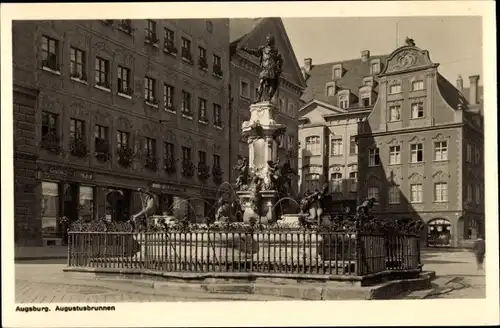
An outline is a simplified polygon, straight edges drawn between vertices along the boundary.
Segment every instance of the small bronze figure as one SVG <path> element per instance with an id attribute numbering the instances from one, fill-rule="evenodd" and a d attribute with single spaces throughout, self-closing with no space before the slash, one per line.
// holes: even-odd
<path id="1" fill-rule="evenodd" d="M 271 101 L 279 86 L 279 79 L 282 72 L 283 59 L 277 48 L 275 46 L 275 41 L 274 36 L 268 35 L 266 39 L 266 44 L 256 49 L 250 49 L 243 47 L 241 50 L 260 59 L 260 65 L 261 71 L 259 77 L 260 80 L 255 103 L 262 101 L 263 92 L 266 91 L 267 95 L 267 101 Z"/>
<path id="2" fill-rule="evenodd" d="M 240 172 L 238 178 L 237 176 L 236 184 L 237 188 L 241 190 L 246 188 L 244 187 L 248 185 L 248 173 L 249 169 L 248 162 L 248 158 L 246 157 L 239 157 L 238 162 L 234 168 L 234 169 L 239 171 Z"/>

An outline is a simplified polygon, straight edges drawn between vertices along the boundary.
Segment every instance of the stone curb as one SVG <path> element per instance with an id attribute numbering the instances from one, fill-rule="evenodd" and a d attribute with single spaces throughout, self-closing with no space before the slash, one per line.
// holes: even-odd
<path id="1" fill-rule="evenodd" d="M 425 289 L 431 287 L 431 281 L 435 275 L 434 271 L 421 273 L 420 278 L 394 280 L 370 287 L 361 287 L 340 282 L 340 284 L 320 281 L 299 283 L 284 279 L 280 282 L 269 279 L 244 280 L 239 283 L 216 280 L 217 274 L 204 275 L 209 277 L 208 281 L 193 281 L 194 277 L 188 276 L 190 281 L 183 280 L 176 277 L 175 281 L 164 281 L 144 280 L 140 278 L 151 278 L 136 272 L 137 278 L 133 279 L 122 277 L 129 274 L 124 272 L 112 272 L 106 269 L 93 268 L 84 270 L 80 268 L 65 268 L 64 272 L 77 273 L 81 280 L 87 272 L 91 274 L 88 280 L 100 281 L 125 282 L 132 286 L 150 288 L 161 294 L 174 291 L 183 292 L 235 294 L 249 294 L 273 296 L 292 299 L 315 300 L 364 300 L 391 299 L 404 292 Z M 232 275 L 218 276 L 223 279 Z"/>

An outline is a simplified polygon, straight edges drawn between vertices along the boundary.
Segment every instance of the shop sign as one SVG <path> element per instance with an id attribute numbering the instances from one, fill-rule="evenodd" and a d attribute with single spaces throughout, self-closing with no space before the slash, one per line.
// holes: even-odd
<path id="1" fill-rule="evenodd" d="M 48 169 L 48 173 L 51 174 L 61 176 L 65 178 L 78 178 L 82 179 L 87 180 L 93 179 L 93 174 L 88 172 L 83 172 L 67 169 L 56 167 L 51 167 Z"/>
<path id="2" fill-rule="evenodd" d="M 166 184 L 155 183 L 151 183 L 150 186 L 150 187 L 155 189 L 159 189 L 163 191 L 174 192 L 181 192 L 181 193 L 186 191 L 186 189 Z"/>

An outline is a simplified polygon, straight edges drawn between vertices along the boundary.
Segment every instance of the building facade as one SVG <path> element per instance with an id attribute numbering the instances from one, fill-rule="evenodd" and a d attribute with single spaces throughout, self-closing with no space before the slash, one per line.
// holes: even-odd
<path id="1" fill-rule="evenodd" d="M 231 81 L 233 100 L 233 107 L 231 119 L 231 162 L 234 166 L 239 156 L 248 157 L 248 144 L 241 136 L 241 124 L 250 119 L 250 106 L 256 99 L 260 70 L 259 59 L 241 51 L 241 47 L 256 49 L 263 44 L 269 34 L 275 36 L 275 45 L 283 58 L 283 70 L 280 81 L 280 85 L 273 101 L 278 107 L 280 111 L 277 121 L 286 126 L 286 134 L 282 137 L 279 152 L 279 158 L 285 158 L 289 159 L 293 168 L 297 169 L 298 125 L 298 109 L 300 105 L 300 97 L 305 87 L 305 83 L 291 45 L 282 22 L 280 18 L 260 18 L 256 19 L 230 19 L 231 63 Z M 237 172 L 232 172 L 231 181 L 236 179 Z"/>
<path id="2" fill-rule="evenodd" d="M 368 116 L 377 100 L 379 88 L 375 77 L 384 66 L 387 56 L 371 56 L 369 50 L 363 50 L 359 58 L 343 61 L 313 65 L 311 58 L 305 59 L 302 70 L 307 83 L 307 88 L 302 97 L 303 106 L 299 110 L 300 119 L 299 134 L 300 146 L 298 159 L 301 195 L 320 189 L 323 184 L 328 183 L 333 206 L 329 211 L 341 211 L 344 204 L 354 209 L 357 199 L 358 163 L 358 147 L 356 141 L 356 136 L 358 132 L 358 122 Z"/>
<path id="3" fill-rule="evenodd" d="M 71 221 L 81 218 L 107 218 L 111 220 L 126 220 L 141 209 L 141 199 L 136 189 L 149 188 L 158 195 L 160 202 L 158 213 L 195 218 L 211 215 L 220 184 L 229 179 L 229 159 L 227 155 L 230 123 L 227 115 L 229 99 L 229 19 L 187 19 L 174 20 L 17 21 L 13 23 L 14 93 L 16 204 L 16 243 L 21 244 L 59 243 L 61 238 L 60 217 L 66 217 Z"/>
<path id="4" fill-rule="evenodd" d="M 374 197 L 378 201 L 374 209 L 377 214 L 400 219 L 423 219 L 427 226 L 421 234 L 425 244 L 431 246 L 466 246 L 479 234 L 484 232 L 484 142 L 482 110 L 478 94 L 478 76 L 471 77 L 470 95 L 466 98 L 460 90 L 460 81 L 457 89 L 438 72 L 438 64 L 431 61 L 428 52 L 419 48 L 410 40 L 406 45 L 395 50 L 387 59 L 387 63 L 378 76 L 379 94 L 370 115 L 359 124 L 358 143 L 358 200 Z"/>

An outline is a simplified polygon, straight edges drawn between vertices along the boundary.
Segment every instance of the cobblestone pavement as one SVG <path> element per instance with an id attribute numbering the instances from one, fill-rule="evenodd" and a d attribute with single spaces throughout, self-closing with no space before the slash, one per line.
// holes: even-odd
<path id="1" fill-rule="evenodd" d="M 425 251 L 422 255 L 422 261 L 424 265 L 424 270 L 436 271 L 436 278 L 433 282 L 435 287 L 426 298 L 482 298 L 486 297 L 486 278 L 484 270 L 478 270 L 475 261 L 474 253 L 465 251 L 453 252 Z"/>
<path id="2" fill-rule="evenodd" d="M 102 303 L 113 302 L 158 302 L 181 301 L 223 301 L 242 300 L 251 301 L 282 300 L 287 299 L 269 296 L 246 294 L 213 294 L 204 292 L 171 290 L 160 290 L 131 284 L 126 281 L 114 280 L 105 280 L 76 278 L 78 273 L 66 273 L 62 271 L 65 265 L 60 263 L 50 263 L 50 261 L 39 261 L 35 264 L 27 263 L 16 263 L 15 303 L 69 303 L 73 302 L 86 303 L 98 302 Z"/>

